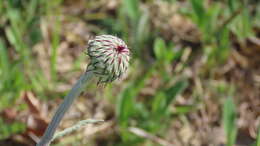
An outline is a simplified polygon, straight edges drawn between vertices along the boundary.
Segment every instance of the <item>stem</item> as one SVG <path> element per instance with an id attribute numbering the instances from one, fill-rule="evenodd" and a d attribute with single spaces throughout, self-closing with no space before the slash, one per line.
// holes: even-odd
<path id="1" fill-rule="evenodd" d="M 71 126 L 73 127 L 66 128 L 66 129 L 55 134 L 51 141 L 55 140 L 56 139 L 64 136 L 75 131 L 88 124 L 92 124 L 102 122 L 104 122 L 104 120 L 86 119 L 88 120 L 83 120 L 79 122 L 75 125 Z"/>
<path id="2" fill-rule="evenodd" d="M 38 142 L 36 146 L 49 146 L 49 145 L 56 130 L 60 122 L 69 108 L 72 104 L 76 97 L 78 97 L 83 90 L 85 89 L 89 79 L 91 79 L 93 75 L 93 72 L 91 71 L 86 71 L 80 78 L 77 82 L 73 87 L 62 103 L 58 108 L 51 122 L 48 126 L 47 129 L 44 134 L 40 141 Z"/>

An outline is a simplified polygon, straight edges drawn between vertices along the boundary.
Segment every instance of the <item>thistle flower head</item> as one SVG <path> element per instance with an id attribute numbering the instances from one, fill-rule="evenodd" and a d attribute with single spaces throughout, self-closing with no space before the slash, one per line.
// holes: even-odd
<path id="1" fill-rule="evenodd" d="M 103 83 L 106 82 L 111 82 L 121 77 L 123 73 L 125 73 L 128 67 L 129 63 L 129 49 L 128 49 L 126 44 L 120 39 L 114 36 L 110 35 L 99 35 L 101 36 L 97 36 L 93 39 L 88 41 L 87 54 L 89 55 L 91 60 L 89 65 L 87 69 L 93 71 L 96 76 L 99 77 L 99 82 Z"/>

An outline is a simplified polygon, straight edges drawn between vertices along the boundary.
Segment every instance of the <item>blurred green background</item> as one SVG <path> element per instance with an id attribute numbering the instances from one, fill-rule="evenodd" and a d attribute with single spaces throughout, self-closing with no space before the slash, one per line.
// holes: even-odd
<path id="1" fill-rule="evenodd" d="M 122 79 L 111 84 L 96 86 L 95 82 L 77 99 L 63 120 L 60 129 L 68 127 L 80 120 L 91 118 L 107 120 L 104 123 L 86 126 L 80 130 L 55 141 L 52 145 L 95 146 L 218 146 L 224 145 L 231 146 L 260 146 L 260 71 L 260 2 L 256 0 L 0 0 L 0 146 L 10 146 L 33 145 L 42 135 L 56 108 L 81 74 L 83 73 L 89 61 L 84 52 L 88 40 L 99 34 L 110 34 L 122 38 L 128 45 L 131 51 L 131 65 L 126 76 Z"/>

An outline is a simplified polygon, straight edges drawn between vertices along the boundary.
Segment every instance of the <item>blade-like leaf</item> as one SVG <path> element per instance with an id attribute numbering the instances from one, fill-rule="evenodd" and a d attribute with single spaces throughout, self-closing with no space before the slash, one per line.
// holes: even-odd
<path id="1" fill-rule="evenodd" d="M 163 91 L 159 92 L 158 93 L 154 98 L 153 104 L 152 107 L 153 110 L 152 111 L 156 114 L 160 114 L 160 115 L 164 114 L 167 110 L 169 106 L 177 96 L 178 95 L 186 89 L 188 85 L 188 82 L 186 80 L 183 80 L 179 81 L 175 84 L 167 89 Z"/>
<path id="2" fill-rule="evenodd" d="M 235 106 L 231 97 L 230 97 L 226 99 L 224 104 L 223 115 L 224 129 L 226 134 L 227 146 L 233 146 L 235 142 L 237 133 L 237 128 L 235 123 L 236 121 L 236 115 Z"/>
<path id="3" fill-rule="evenodd" d="M 140 16 L 139 1 L 140 0 L 124 0 L 123 2 L 123 6 L 125 9 L 128 15 L 132 20 L 137 21 Z"/>
<path id="4" fill-rule="evenodd" d="M 166 47 L 166 45 L 163 39 L 159 38 L 158 37 L 155 41 L 154 46 L 154 51 L 155 55 L 158 60 L 162 60 L 164 57 L 165 52 L 164 54 Z"/>

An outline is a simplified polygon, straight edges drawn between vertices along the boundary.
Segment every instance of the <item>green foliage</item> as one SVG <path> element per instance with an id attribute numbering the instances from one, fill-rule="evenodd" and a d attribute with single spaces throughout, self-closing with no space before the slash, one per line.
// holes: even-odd
<path id="1" fill-rule="evenodd" d="M 250 13 L 246 3 L 242 2 L 244 1 L 227 0 L 227 4 L 224 5 L 220 2 L 214 2 L 206 7 L 205 5 L 205 1 L 201 0 L 190 0 L 192 11 L 187 13 L 187 14 L 193 21 L 197 26 L 202 33 L 201 37 L 202 41 L 207 47 L 204 51 L 207 57 L 207 62 L 209 66 L 214 66 L 219 64 L 223 64 L 226 60 L 228 58 L 231 47 L 229 42 L 231 41 L 229 36 L 231 32 L 235 34 L 237 38 L 241 41 L 248 37 L 253 36 L 252 29 L 253 31 L 252 19 L 249 13 Z M 225 19 L 220 19 L 222 17 Z"/>
<path id="2" fill-rule="evenodd" d="M 35 92 L 40 98 L 42 95 L 47 96 L 43 94 L 48 88 L 49 85 L 45 77 L 37 64 L 35 64 L 35 57 L 32 52 L 32 49 L 35 44 L 42 40 L 42 32 L 39 26 L 40 24 L 40 18 L 42 15 L 42 9 L 48 2 L 40 0 L 30 0 L 26 1 L 16 0 L 10 0 L 6 1 L 0 1 L 0 30 L 2 35 L 0 37 L 0 78 L 1 76 L 0 85 L 0 113 L 2 110 L 15 104 L 17 99 L 21 97 L 22 91 L 31 90 Z M 6 124 L 2 124 L 5 121 L 1 121 L 1 128 L 4 132 L 0 132 L 1 138 L 5 138 L 14 133 L 22 132 L 25 129 L 23 124 L 23 129 L 20 123 Z M 59 44 L 60 35 L 54 30 L 52 45 L 55 50 Z M 52 64 L 56 64 L 55 59 L 55 51 L 53 51 L 52 59 Z M 60 28 L 57 24 L 56 28 Z M 54 15 L 51 12 L 50 15 Z M 56 75 L 56 72 L 52 73 Z"/>
<path id="3" fill-rule="evenodd" d="M 187 88 L 188 84 L 186 80 L 183 80 L 176 82 L 174 85 L 161 91 L 158 91 L 154 98 L 152 105 L 152 113 L 155 114 L 155 119 L 160 119 L 160 117 L 165 115 L 166 113 L 167 115 L 167 110 L 169 106 L 176 97 L 178 95 L 182 93 L 185 88 Z"/>
<path id="4" fill-rule="evenodd" d="M 172 83 L 168 86 L 162 86 L 163 90 L 159 89 L 154 96 L 155 97 L 151 97 L 149 104 L 138 101 L 140 91 L 144 86 L 146 81 L 150 79 L 152 74 L 157 74 L 156 65 L 151 67 L 143 73 L 143 75 L 134 80 L 127 85 L 123 91 L 119 95 L 117 103 L 117 118 L 119 122 L 121 128 L 121 132 L 123 140 L 122 144 L 127 145 L 134 145 L 143 140 L 131 134 L 127 129 L 127 127 L 132 126 L 136 126 L 146 130 L 153 133 L 156 133 L 163 129 L 167 128 L 167 124 L 163 126 L 159 123 L 165 122 L 169 119 L 172 112 L 168 109 L 178 95 L 182 94 L 183 90 L 187 88 L 188 84 L 187 80 L 183 79 L 177 80 L 176 82 Z M 169 81 L 165 81 L 165 85 L 166 83 Z"/>
<path id="5" fill-rule="evenodd" d="M 231 97 L 230 97 L 225 100 L 223 110 L 223 122 L 224 128 L 226 135 L 227 146 L 233 146 L 235 144 L 237 132 L 236 121 L 236 111 L 235 106 Z"/>
<path id="6" fill-rule="evenodd" d="M 135 99 L 140 91 L 144 86 L 146 80 L 150 77 L 153 70 L 151 69 L 144 74 L 146 75 L 141 76 L 135 80 L 134 80 L 128 84 L 128 85 L 119 95 L 117 103 L 117 109 L 116 111 L 118 119 L 122 126 L 124 126 L 128 125 L 129 121 L 129 117 L 135 114 L 137 106 L 138 106 L 136 103 L 136 99 Z"/>
<path id="7" fill-rule="evenodd" d="M 254 19 L 253 17 L 253 22 L 252 22 L 254 26 L 259 28 L 260 26 L 260 18 L 259 20 L 260 16 L 260 5 L 259 3 L 256 7 L 256 13 Z"/>
<path id="8" fill-rule="evenodd" d="M 140 5 L 141 5 L 139 0 L 124 0 L 121 7 L 118 12 L 118 18 L 114 20 L 114 24 L 118 26 L 118 31 L 122 33 L 122 36 L 124 40 L 128 40 L 129 47 L 130 45 L 133 53 L 133 57 L 141 58 L 145 60 L 144 57 L 145 54 L 141 53 L 149 50 L 145 50 L 146 48 L 152 46 L 148 44 L 154 39 L 154 33 L 151 29 L 150 25 L 151 25 L 149 13 L 149 9 L 145 8 L 141 10 Z"/>
<path id="9" fill-rule="evenodd" d="M 205 1 L 201 0 L 191 0 L 191 4 L 194 12 L 193 18 L 196 23 L 197 21 L 197 23 L 200 28 L 204 28 L 205 24 L 207 21 L 206 11 L 203 5 L 203 2 Z"/>
<path id="10" fill-rule="evenodd" d="M 21 92 L 24 88 L 25 84 L 24 83 L 24 73 L 23 75 L 20 71 L 22 68 L 21 64 L 18 63 L 20 62 L 10 62 L 10 59 L 5 46 L 4 42 L 0 39 L 0 74 L 1 78 L 0 83 L 0 91 L 1 95 L 0 100 L 0 111 L 7 107 L 8 107 L 13 104 L 14 104 L 15 100 L 19 97 Z"/>
<path id="11" fill-rule="evenodd" d="M 260 146 L 260 127 L 259 125 L 258 130 L 256 140 L 253 144 L 249 145 L 252 146 Z"/>
<path id="12" fill-rule="evenodd" d="M 171 62 L 174 58 L 176 54 L 173 50 L 173 49 L 172 45 L 166 46 L 166 44 L 164 40 L 160 38 L 156 38 L 155 42 L 154 43 L 154 53 L 156 58 L 160 63 L 165 64 L 165 63 L 167 64 Z"/>
<path id="13" fill-rule="evenodd" d="M 241 14 L 236 17 L 230 25 L 230 28 L 232 31 L 237 36 L 240 41 L 243 41 L 245 37 L 246 38 L 254 35 L 253 34 L 252 30 L 253 32 L 252 28 L 253 30 L 252 21 L 253 21 L 250 15 L 250 13 L 249 9 L 245 8 L 241 8 L 240 12 Z"/>
<path id="14" fill-rule="evenodd" d="M 256 146 L 260 146 L 260 128 L 258 128 L 258 132 L 256 142 Z M 260 127 L 260 126 L 259 125 L 259 127 Z"/>
<path id="15" fill-rule="evenodd" d="M 18 122 L 14 122 L 10 124 L 6 124 L 3 120 L 4 119 L 0 118 L 0 140 L 3 139 L 7 138 L 13 134 L 15 133 L 19 133 L 25 130 L 25 128 L 26 128 L 24 124 Z"/>
<path id="16" fill-rule="evenodd" d="M 123 0 L 123 7 L 125 10 L 125 11 L 130 18 L 130 19 L 134 20 L 131 22 L 137 22 L 140 16 L 139 1 L 140 0 Z"/>

